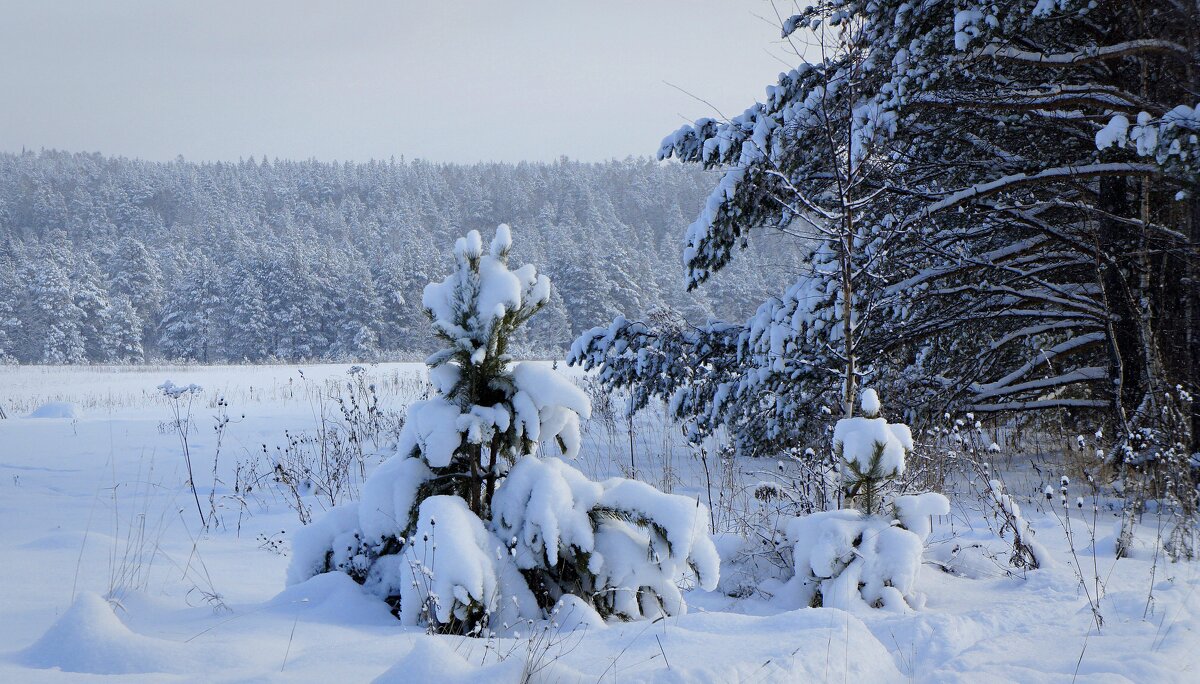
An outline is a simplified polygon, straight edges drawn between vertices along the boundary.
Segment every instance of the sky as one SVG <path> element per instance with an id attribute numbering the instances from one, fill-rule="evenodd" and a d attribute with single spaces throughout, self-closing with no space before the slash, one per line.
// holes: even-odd
<path id="1" fill-rule="evenodd" d="M 588 161 L 654 154 L 662 138 L 688 121 L 704 116 L 735 115 L 760 98 L 779 73 L 797 61 L 780 41 L 775 7 L 770 0 L 512 0 L 287 2 L 132 0 L 73 2 L 0 0 L 0 151 L 49 148 L 150 159 L 233 160 L 255 156 L 359 161 L 406 157 L 449 162 L 549 160 L 562 156 Z M 791 2 L 774 0 L 785 17 Z"/>

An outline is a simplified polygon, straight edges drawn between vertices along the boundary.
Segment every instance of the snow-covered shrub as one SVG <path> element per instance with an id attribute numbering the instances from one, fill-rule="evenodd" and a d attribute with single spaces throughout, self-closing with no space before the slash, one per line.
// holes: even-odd
<path id="1" fill-rule="evenodd" d="M 796 605 L 824 606 L 848 609 L 860 604 L 894 610 L 922 607 L 925 599 L 914 589 L 922 561 L 924 542 L 931 530 L 930 517 L 949 513 L 949 501 L 938 493 L 895 496 L 884 514 L 883 493 L 888 481 L 904 473 L 906 455 L 912 450 L 912 436 L 906 424 L 890 424 L 880 416 L 880 404 L 875 391 L 867 389 L 860 395 L 864 416 L 839 420 L 834 431 L 834 450 L 839 459 L 844 484 L 853 498 L 863 503 L 864 510 L 847 509 L 819 512 L 789 520 L 784 525 L 784 543 L 792 548 L 792 578 L 779 587 L 768 587 Z"/>
<path id="2" fill-rule="evenodd" d="M 719 577 L 719 560 L 707 532 L 707 510 L 693 499 L 662 493 L 643 483 L 617 478 L 595 483 L 562 460 L 537 455 L 543 442 L 555 443 L 565 459 L 574 458 L 580 447 L 579 421 L 591 412 L 587 395 L 549 365 L 533 362 L 513 363 L 506 351 L 510 338 L 550 297 L 550 281 L 530 266 L 509 270 L 510 231 L 502 224 L 486 254 L 475 230 L 455 243 L 456 270 L 444 280 L 425 287 L 423 303 L 444 348 L 427 359 L 435 396 L 411 405 L 394 455 L 366 479 L 358 506 L 336 509 L 297 536 L 288 582 L 295 583 L 325 571 L 343 571 L 391 605 L 403 622 L 470 635 L 517 625 L 517 621 L 545 617 L 567 594 L 576 596 L 601 615 L 631 619 L 683 612 L 680 583 L 692 579 L 711 589 Z"/>

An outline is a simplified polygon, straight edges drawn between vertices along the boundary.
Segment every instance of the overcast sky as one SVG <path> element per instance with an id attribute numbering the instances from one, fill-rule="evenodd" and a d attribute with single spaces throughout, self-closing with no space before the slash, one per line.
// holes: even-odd
<path id="1" fill-rule="evenodd" d="M 714 115 L 706 105 L 671 87 L 669 82 L 733 115 L 761 97 L 786 61 L 770 0 L 491 0 L 360 2 L 155 1 L 57 2 L 0 0 L 0 150 L 55 148 L 154 159 L 232 160 L 250 156 L 359 160 L 406 156 L 442 161 L 545 160 L 565 155 L 587 161 L 654 153 L 662 137 L 689 119 Z"/>

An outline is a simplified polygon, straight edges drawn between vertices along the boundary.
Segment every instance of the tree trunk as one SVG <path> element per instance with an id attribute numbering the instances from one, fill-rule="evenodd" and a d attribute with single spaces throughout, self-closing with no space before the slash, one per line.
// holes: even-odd
<path id="1" fill-rule="evenodd" d="M 498 455 L 500 448 L 501 439 L 499 434 L 495 434 L 492 439 L 490 446 L 489 461 L 486 476 L 486 494 L 484 502 L 484 508 L 487 516 L 491 516 L 491 507 L 496 484 L 498 461 Z"/>
<path id="2" fill-rule="evenodd" d="M 1185 276 L 1183 284 L 1185 289 L 1185 327 L 1183 332 L 1184 354 L 1186 365 L 1185 387 L 1191 393 L 1193 400 L 1190 405 L 1190 453 L 1200 453 L 1200 252 L 1200 198 L 1194 195 L 1188 203 L 1186 217 L 1189 239 L 1189 248 L 1185 255 L 1186 260 Z"/>
<path id="3" fill-rule="evenodd" d="M 842 281 L 842 310 L 845 362 L 846 363 L 843 393 L 843 405 L 844 418 L 853 418 L 856 390 L 853 317 L 852 249 L 853 245 L 853 224 L 847 209 L 845 221 L 845 233 L 842 237 L 841 273 Z"/>
<path id="4" fill-rule="evenodd" d="M 478 516 L 483 517 L 483 512 L 481 508 L 481 502 L 480 491 L 481 479 L 480 468 L 482 456 L 482 445 L 475 444 L 470 446 L 468 450 L 471 461 L 470 466 L 470 479 L 468 489 L 468 501 L 470 509 Z"/>
<path id="5" fill-rule="evenodd" d="M 1138 318 L 1135 295 L 1129 284 L 1134 264 L 1132 255 L 1137 243 L 1134 224 L 1104 217 L 1100 220 L 1097 258 L 1100 282 L 1110 315 L 1106 330 L 1110 375 L 1113 381 L 1113 404 L 1119 430 L 1127 432 L 1129 417 L 1137 407 L 1145 390 L 1141 380 L 1144 376 L 1143 356 L 1139 342 Z M 1130 217 L 1129 180 L 1121 176 L 1103 177 L 1099 182 L 1099 208 L 1106 213 L 1120 217 Z"/>

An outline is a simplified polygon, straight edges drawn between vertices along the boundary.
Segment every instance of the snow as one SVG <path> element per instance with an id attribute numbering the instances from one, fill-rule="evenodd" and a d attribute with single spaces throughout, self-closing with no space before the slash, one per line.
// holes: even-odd
<path id="1" fill-rule="evenodd" d="M 469 511 L 464 501 L 458 497 L 434 496 L 421 502 L 417 527 L 400 565 L 401 619 L 405 625 L 416 625 L 427 602 L 432 602 L 432 611 L 440 623 L 448 623 L 453 616 L 463 619 L 469 606 L 480 605 L 491 611 L 497 607 L 499 596 L 495 579 L 494 554 L 491 538 L 477 517 Z"/>
<path id="2" fill-rule="evenodd" d="M 697 572 L 700 586 L 709 590 L 714 589 L 719 578 L 719 557 L 708 535 L 706 508 L 696 500 L 686 497 L 664 493 L 645 483 L 626 479 L 614 479 L 606 482 L 604 491 L 599 502 L 601 506 L 642 515 L 659 523 L 665 531 L 668 548 L 659 552 L 660 563 L 665 564 L 670 560 L 690 562 Z"/>
<path id="3" fill-rule="evenodd" d="M 512 370 L 513 381 L 517 389 L 512 401 L 517 413 L 516 420 L 521 426 L 521 432 L 533 441 L 561 439 L 564 457 L 569 459 L 577 456 L 580 447 L 579 434 L 579 420 L 589 418 L 591 414 L 590 401 L 585 393 L 553 368 L 538 362 L 523 362 L 515 365 Z"/>
<path id="4" fill-rule="evenodd" d="M 553 566 L 559 564 L 559 551 L 570 547 L 591 552 L 594 548 L 594 536 L 588 513 L 600 498 L 602 486 L 589 480 L 577 470 L 554 458 L 543 459 L 529 456 L 519 461 L 511 470 L 493 501 L 494 516 L 498 522 L 498 537 L 515 541 L 514 552 L 518 567 L 526 569 L 542 565 Z"/>
<path id="5" fill-rule="evenodd" d="M 904 528 L 918 535 L 922 541 L 926 540 L 932 532 L 932 517 L 937 516 L 944 516 L 950 514 L 950 502 L 944 495 L 934 492 L 928 492 L 923 494 L 898 496 L 892 501 L 897 518 Z"/>
<path id="6" fill-rule="evenodd" d="M 864 414 L 868 417 L 874 417 L 879 415 L 881 408 L 881 404 L 878 395 L 874 389 L 867 388 L 863 390 L 860 397 L 860 404 Z"/>
<path id="7" fill-rule="evenodd" d="M 1102 150 L 1115 146 L 1119 148 L 1124 147 L 1127 140 L 1129 125 L 1128 119 L 1124 116 L 1119 114 L 1113 116 L 1109 123 L 1096 134 L 1095 140 L 1097 149 Z"/>
<path id="8" fill-rule="evenodd" d="M 459 408 L 442 397 L 415 403 L 409 407 L 406 421 L 396 452 L 407 457 L 419 451 L 431 467 L 443 467 L 449 464 L 452 456 L 462 443 L 462 436 L 457 425 L 461 414 Z"/>
<path id="9" fill-rule="evenodd" d="M 834 430 L 833 441 L 835 452 L 840 453 L 842 461 L 847 468 L 854 469 L 863 474 L 875 472 L 887 477 L 897 477 L 903 474 L 905 467 L 905 455 L 914 448 L 911 433 L 904 424 L 890 424 L 883 418 L 867 418 L 859 416 L 838 421 Z M 881 452 L 876 452 L 882 446 Z"/>
<path id="10" fill-rule="evenodd" d="M 483 684 L 500 681 L 519 681 L 524 660 L 514 658 L 488 666 L 480 667 L 469 662 L 444 641 L 433 637 L 419 638 L 406 656 L 372 682 L 376 684 L 407 684 L 411 682 L 437 682 L 441 684 Z"/>
<path id="11" fill-rule="evenodd" d="M 29 418 L 40 419 L 59 419 L 63 418 L 72 419 L 77 419 L 81 417 L 81 413 L 78 406 L 69 402 L 48 402 L 41 405 L 28 415 Z"/>
<path id="12" fill-rule="evenodd" d="M 181 661 L 179 644 L 134 633 L 115 615 L 109 603 L 96 593 L 82 592 L 70 607 L 36 642 L 21 653 L 20 661 L 33 668 L 57 668 L 65 672 L 105 675 L 162 672 L 186 672 L 186 663 Z"/>
<path id="13" fill-rule="evenodd" d="M 313 524 L 303 527 L 295 533 L 292 542 L 292 560 L 288 567 L 286 580 L 289 585 L 303 582 L 318 574 L 326 571 L 326 552 L 331 548 L 339 550 L 343 549 L 350 550 L 345 535 L 354 533 L 359 524 L 358 507 L 351 505 L 343 505 L 330 510 Z M 333 560 L 335 566 L 350 559 L 343 557 Z"/>
<path id="14" fill-rule="evenodd" d="M 954 43 L 957 50 L 965 50 L 969 45 L 972 39 L 979 35 L 977 24 L 983 20 L 984 14 L 978 10 L 960 10 L 955 14 L 954 23 Z"/>
<path id="15" fill-rule="evenodd" d="M 923 550 L 920 536 L 893 525 L 887 519 L 865 516 L 852 509 L 817 513 L 792 520 L 787 526 L 787 538 L 793 549 L 794 576 L 783 589 L 795 606 L 805 606 L 817 601 L 823 606 L 855 611 L 863 607 L 880 607 L 893 611 L 907 611 L 909 606 L 920 609 L 925 599 L 915 590 Z"/>
<path id="16" fill-rule="evenodd" d="M 496 350 L 489 348 L 493 329 L 507 314 L 523 310 L 531 311 L 545 304 L 550 298 L 550 280 L 529 264 L 511 271 L 508 265 L 508 254 L 512 244 L 511 228 L 502 223 L 496 231 L 488 253 L 483 252 L 481 234 L 474 229 L 456 241 L 454 251 L 456 270 L 441 281 L 429 283 L 423 290 L 422 303 L 432 318 L 435 329 L 470 352 L 471 364 L 481 364 Z"/>
<path id="17" fill-rule="evenodd" d="M 175 435 L 157 430 L 170 413 L 156 387 L 165 376 L 223 393 L 246 418 L 230 426 L 220 475 L 232 483 L 237 450 L 282 444 L 284 430 L 312 429 L 312 406 L 292 366 L 105 370 L 0 367 L 1 398 L 11 419 L 0 421 L 0 634 L 0 682 L 74 681 L 106 672 L 110 681 L 518 681 L 533 635 L 543 634 L 544 623 L 492 641 L 427 635 L 424 629 L 402 626 L 378 597 L 339 572 L 287 584 L 288 566 L 305 551 L 295 514 L 281 501 L 253 502 L 238 531 L 236 508 L 224 512 L 229 526 L 201 534 L 183 504 L 191 504 Z M 1009 503 L 1017 505 L 1051 564 L 1015 577 L 989 557 L 1005 548 L 988 528 L 986 516 L 956 499 L 952 516 L 933 512 L 924 565 L 910 590 L 926 598 L 921 609 L 877 610 L 850 595 L 850 609 L 800 607 L 797 593 L 735 597 L 688 585 L 680 592 L 689 609 L 655 622 L 600 622 L 590 613 L 575 621 L 573 600 L 564 598 L 542 682 L 1071 681 L 1108 681 L 1190 682 L 1200 670 L 1200 575 L 1197 563 L 1167 563 L 1160 552 L 1153 578 L 1156 520 L 1147 514 L 1132 558 L 1113 558 L 1115 512 L 1101 509 L 1095 552 L 1106 590 L 1100 603 L 1105 629 L 1096 634 L 1065 535 L 1041 495 L 1042 481 L 1029 469 L 1007 473 Z M 138 566 L 140 580 L 126 583 L 117 605 L 103 599 L 113 583 L 112 559 L 124 556 L 129 522 L 144 516 L 153 559 Z M 595 479 L 619 473 L 620 436 L 610 455 L 599 422 L 586 423 L 581 454 L 568 465 Z M 874 541 L 872 573 L 907 578 L 897 538 Z M 53 397 L 85 408 L 75 426 L 65 421 L 16 419 Z M 703 474 L 698 463 L 676 457 L 676 494 L 704 499 Z M 214 447 L 207 401 L 198 401 L 192 456 L 206 459 Z M 1075 521 L 1075 547 L 1091 582 L 1090 512 Z M 763 543 L 726 532 L 716 544 L 728 560 Z M 368 367 L 371 377 L 425 377 L 422 364 Z M 305 366 L 309 379 L 345 377 L 347 365 Z M 287 556 L 266 551 L 257 536 L 281 533 Z M 639 460 L 640 475 L 650 482 L 662 478 L 661 462 Z M 674 432 L 645 421 L 637 429 L 652 443 Z M 226 607 L 210 605 L 199 592 L 207 576 Z M 827 565 L 844 532 L 835 528 L 817 566 Z M 989 458 L 1009 469 L 1017 458 L 1007 449 Z M 387 395 L 392 406 L 410 402 L 415 395 Z M 911 510 L 929 511 L 936 501 L 921 499 Z M 737 579 L 725 560 L 720 581 Z M 367 467 L 377 470 L 387 462 L 375 454 Z M 738 468 L 753 472 L 762 463 L 746 460 Z M 938 569 L 943 562 L 960 572 L 951 575 Z M 344 526 L 359 524 L 347 512 Z M 856 524 L 848 513 L 838 524 Z M 207 489 L 207 471 L 197 477 Z"/>

